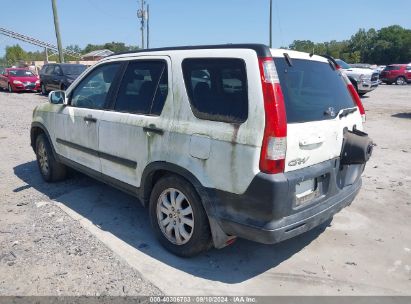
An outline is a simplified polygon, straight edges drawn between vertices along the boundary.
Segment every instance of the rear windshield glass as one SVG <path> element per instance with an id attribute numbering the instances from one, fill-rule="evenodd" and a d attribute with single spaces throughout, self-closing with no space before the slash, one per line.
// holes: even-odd
<path id="1" fill-rule="evenodd" d="M 65 75 L 80 75 L 86 68 L 86 66 L 84 65 L 62 65 L 61 67 Z"/>
<path id="2" fill-rule="evenodd" d="M 292 59 L 292 66 L 288 65 L 284 58 L 274 58 L 284 97 L 288 123 L 292 123 L 316 121 L 330 119 L 334 119 L 335 115 L 330 115 L 333 111 L 336 115 L 341 109 L 351 108 L 355 106 L 353 101 L 342 77 L 340 72 L 332 69 L 330 64 L 316 61 L 296 59 Z"/>

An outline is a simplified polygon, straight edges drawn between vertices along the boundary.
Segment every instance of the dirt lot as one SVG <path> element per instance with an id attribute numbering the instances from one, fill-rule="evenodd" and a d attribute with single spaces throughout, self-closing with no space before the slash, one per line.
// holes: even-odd
<path id="1" fill-rule="evenodd" d="M 332 222 L 294 239 L 275 245 L 262 245 L 242 240 L 222 250 L 214 250 L 193 259 L 181 259 L 168 254 L 159 246 L 149 228 L 147 212 L 131 197 L 82 175 L 73 173 L 67 181 L 50 185 L 43 182 L 37 170 L 34 154 L 29 145 L 29 132 L 32 110 L 39 103 L 46 102 L 46 98 L 35 94 L 11 94 L 0 91 L 0 295 L 150 295 L 163 293 L 171 295 L 300 295 L 304 294 L 347 295 L 411 295 L 411 85 L 405 86 L 381 86 L 363 99 L 367 112 L 366 130 L 377 144 L 374 154 L 363 175 L 363 189 L 352 205 L 335 216 Z"/>

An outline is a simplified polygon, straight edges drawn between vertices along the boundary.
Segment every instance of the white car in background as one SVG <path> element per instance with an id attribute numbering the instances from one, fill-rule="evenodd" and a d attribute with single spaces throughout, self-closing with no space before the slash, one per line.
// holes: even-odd
<path id="1" fill-rule="evenodd" d="M 360 96 L 362 96 L 369 92 L 370 92 L 377 88 L 379 84 L 379 73 L 378 71 L 366 68 L 356 68 L 352 67 L 341 59 L 336 59 L 337 64 L 338 64 L 350 80 Z"/>

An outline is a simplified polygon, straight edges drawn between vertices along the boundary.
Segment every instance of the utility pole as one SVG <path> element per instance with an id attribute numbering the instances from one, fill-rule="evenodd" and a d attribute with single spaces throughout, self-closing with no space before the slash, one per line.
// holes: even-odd
<path id="1" fill-rule="evenodd" d="M 57 44 L 59 55 L 59 59 L 61 63 L 64 63 L 64 58 L 61 40 L 59 25 L 59 22 L 57 10 L 55 0 L 51 0 L 52 4 L 53 13 L 54 19 L 55 31 L 57 40 Z"/>
<path id="2" fill-rule="evenodd" d="M 270 0 L 270 6 L 269 23 L 269 45 L 271 49 L 272 47 L 272 0 Z"/>
<path id="3" fill-rule="evenodd" d="M 141 19 L 141 48 L 144 49 L 145 47 L 144 36 L 145 24 L 145 20 L 147 16 L 147 13 L 144 8 L 145 2 L 144 0 L 140 0 L 141 2 L 141 10 L 140 8 L 137 12 L 137 17 Z"/>
<path id="4" fill-rule="evenodd" d="M 147 49 L 149 49 L 149 23 L 150 17 L 149 10 L 149 6 L 147 3 Z"/>

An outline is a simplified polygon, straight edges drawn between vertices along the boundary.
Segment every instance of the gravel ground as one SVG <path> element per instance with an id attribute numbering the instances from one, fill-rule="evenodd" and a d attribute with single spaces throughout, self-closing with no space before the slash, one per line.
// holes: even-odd
<path id="1" fill-rule="evenodd" d="M 275 245 L 263 245 L 241 240 L 223 250 L 212 250 L 201 256 L 186 260 L 173 257 L 160 248 L 150 232 L 144 209 L 134 204 L 134 199 L 75 172 L 67 181 L 50 185 L 43 182 L 37 170 L 34 154 L 29 145 L 29 132 L 32 109 L 47 99 L 36 94 L 10 94 L 0 91 L 0 203 L 0 295 L 151 295 L 161 293 L 180 295 L 228 294 L 277 295 L 410 295 L 411 277 L 411 86 L 382 86 L 362 99 L 368 114 L 365 128 L 377 145 L 363 175 L 363 188 L 351 206 L 336 215 L 328 227 L 324 226 L 291 240 Z M 76 220 L 76 211 L 91 222 Z M 155 284 L 158 288 L 148 283 L 146 279 Z"/>
<path id="2" fill-rule="evenodd" d="M 34 154 L 29 145 L 29 132 L 33 108 L 40 103 L 45 102 L 46 98 L 33 93 L 15 94 L 0 92 L 0 169 L 0 295 L 111 295 L 156 295 L 161 294 L 160 290 L 142 278 L 141 274 L 126 263 L 59 208 L 51 203 L 51 199 L 56 198 L 75 189 L 90 186 L 93 181 L 79 174 L 64 182 L 51 185 L 44 183 L 38 172 Z"/>

